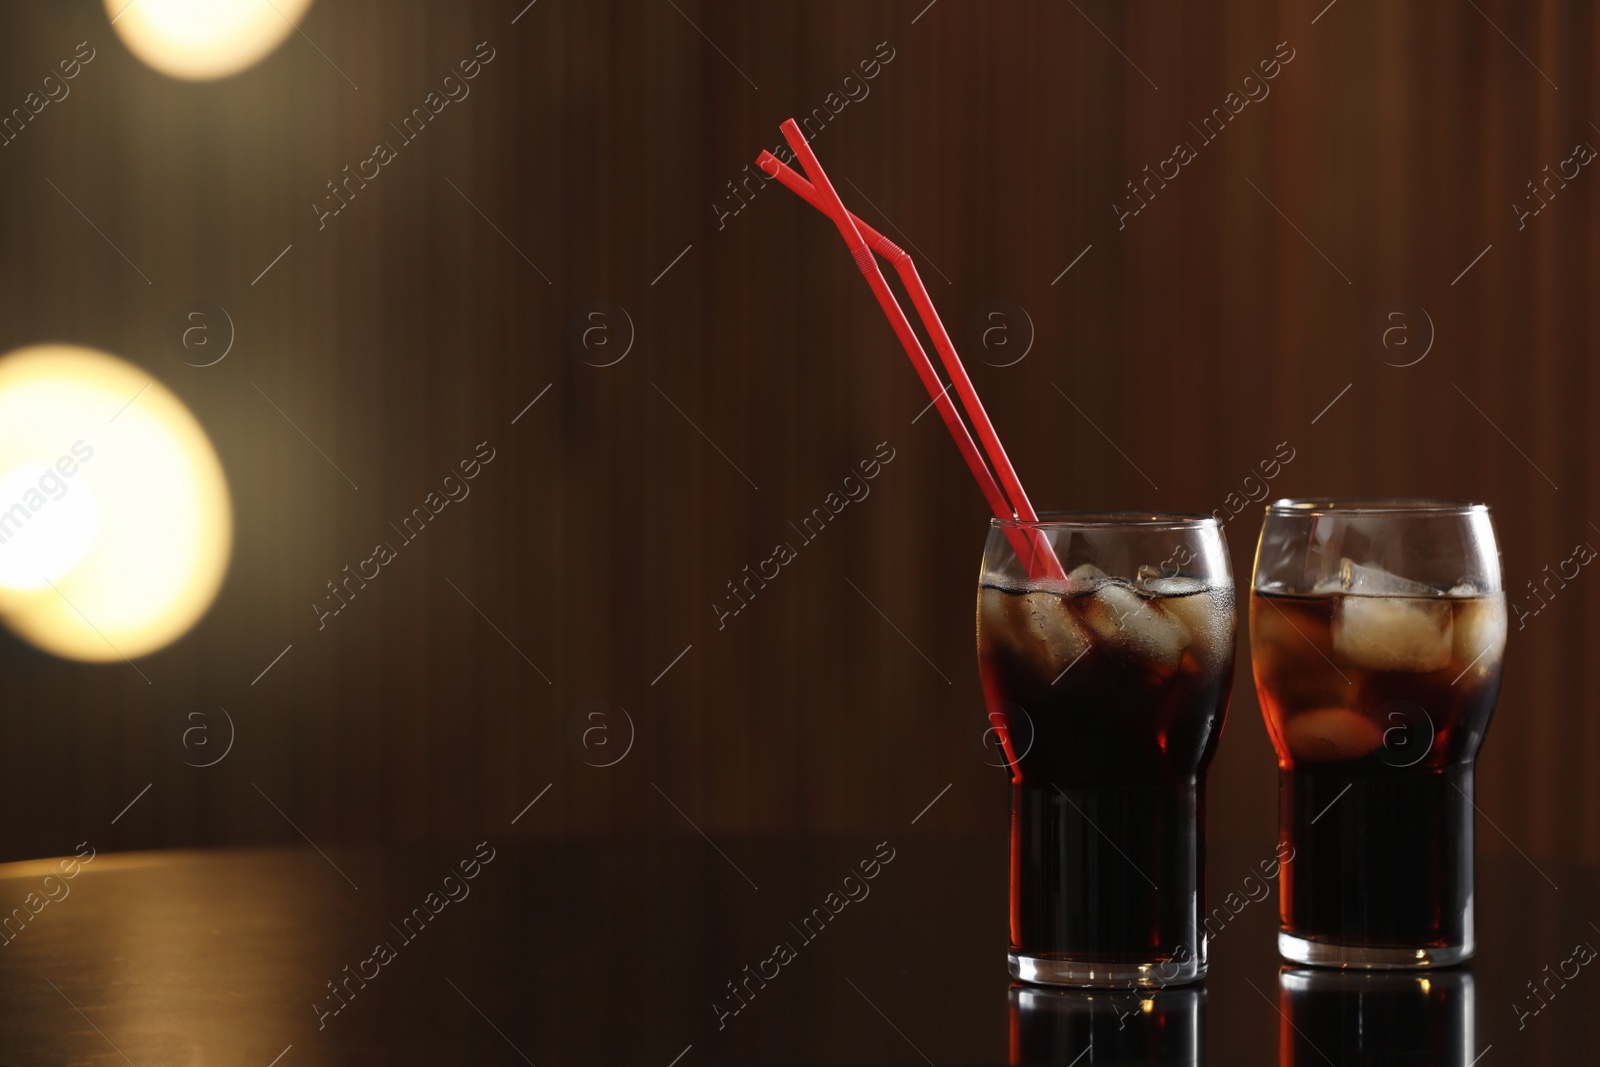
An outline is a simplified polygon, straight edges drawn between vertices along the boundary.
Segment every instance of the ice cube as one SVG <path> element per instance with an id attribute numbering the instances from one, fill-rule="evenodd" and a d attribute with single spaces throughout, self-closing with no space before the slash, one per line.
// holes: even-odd
<path id="1" fill-rule="evenodd" d="M 1265 653 L 1278 653 L 1303 646 L 1307 639 L 1287 617 L 1281 608 L 1271 601 L 1259 599 L 1252 602 L 1250 622 L 1250 641 L 1253 659 L 1262 659 Z"/>
<path id="2" fill-rule="evenodd" d="M 1029 635 L 1043 650 L 1051 669 L 1062 668 L 1074 661 L 1087 647 L 1087 636 L 1060 595 L 1032 591 L 1023 598 L 1026 606 Z"/>
<path id="3" fill-rule="evenodd" d="M 1188 628 L 1193 638 L 1188 650 L 1203 667 L 1208 670 L 1234 659 L 1235 619 L 1232 590 L 1228 587 L 1207 589 L 1200 583 L 1203 591 L 1164 596 L 1159 600 L 1159 606 Z M 1165 579 L 1166 582 L 1199 582 L 1195 579 Z"/>
<path id="4" fill-rule="evenodd" d="M 1068 582 L 1079 585 L 1094 586 L 1105 580 L 1109 577 L 1105 572 L 1092 563 L 1083 563 L 1073 568 L 1066 576 Z"/>
<path id="5" fill-rule="evenodd" d="M 1179 597 L 1204 591 L 1208 587 L 1205 581 L 1198 578 L 1180 575 L 1167 577 L 1156 573 L 1146 575 L 1141 573 L 1138 585 L 1141 589 L 1156 596 L 1169 597 Z"/>
<path id="6" fill-rule="evenodd" d="M 1138 567 L 1133 584 L 1140 589 L 1167 595 L 1176 595 L 1203 590 L 1207 585 L 1206 580 L 1182 574 L 1169 563 L 1161 566 L 1143 564 Z"/>
<path id="7" fill-rule="evenodd" d="M 1034 591 L 1019 596 L 984 587 L 980 596 L 980 621 L 986 632 L 1010 647 L 1030 664 L 1039 675 L 1052 679 L 1087 648 L 1088 638 L 1059 593 Z"/>
<path id="8" fill-rule="evenodd" d="M 1341 573 L 1336 573 L 1319 579 L 1311 589 L 1312 595 L 1329 595 L 1344 592 L 1344 579 Z"/>
<path id="9" fill-rule="evenodd" d="M 1258 686 L 1273 693 L 1277 702 L 1287 707 L 1308 708 L 1342 706 L 1351 694 L 1349 677 L 1341 673 L 1326 656 L 1325 650 L 1331 645 L 1330 618 L 1318 611 L 1306 610 L 1304 605 L 1290 606 L 1300 621 L 1291 620 L 1287 611 L 1265 597 L 1252 603 L 1250 623 L 1250 652 L 1253 670 Z"/>
<path id="10" fill-rule="evenodd" d="M 1114 646 L 1137 651 L 1168 670 L 1176 668 L 1183 651 L 1194 637 L 1185 622 L 1166 611 L 1159 600 L 1147 600 L 1127 585 L 1108 581 L 1095 591 L 1084 613 L 1084 619 L 1096 637 Z"/>
<path id="11" fill-rule="evenodd" d="M 1343 592 L 1367 595 L 1400 596 L 1436 596 L 1439 591 L 1432 586 L 1405 578 L 1374 566 L 1356 563 L 1346 557 L 1340 562 L 1339 587 Z"/>
<path id="12" fill-rule="evenodd" d="M 1361 713 L 1344 708 L 1332 707 L 1292 714 L 1284 727 L 1284 740 L 1294 760 L 1310 762 L 1326 762 L 1359 759 L 1383 745 L 1383 734 L 1377 725 Z"/>
<path id="13" fill-rule="evenodd" d="M 1499 669 L 1503 658 L 1508 626 L 1506 602 L 1503 597 L 1481 597 L 1459 605 L 1454 623 L 1455 661 L 1472 682 L 1480 682 Z"/>
<path id="14" fill-rule="evenodd" d="M 1338 599 L 1332 622 L 1332 640 L 1335 656 L 1345 663 L 1365 669 L 1425 673 L 1441 670 L 1449 664 L 1453 645 L 1453 611 L 1450 601 L 1436 597 L 1346 595 Z"/>
<path id="15" fill-rule="evenodd" d="M 1013 597 L 998 587 L 986 584 L 980 586 L 977 610 L 979 630 L 996 634 L 1006 627 L 1008 612 L 1007 604 Z"/>

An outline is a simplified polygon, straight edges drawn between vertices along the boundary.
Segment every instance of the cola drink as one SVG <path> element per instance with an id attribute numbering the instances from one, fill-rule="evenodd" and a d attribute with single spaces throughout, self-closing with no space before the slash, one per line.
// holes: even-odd
<path id="1" fill-rule="evenodd" d="M 1447 589 L 1430 587 L 1344 559 L 1339 577 L 1306 594 L 1254 590 L 1249 618 L 1256 687 L 1280 766 L 1280 832 L 1295 858 L 1280 871 L 1281 949 L 1294 960 L 1374 966 L 1447 965 L 1473 953 L 1473 766 L 1499 692 L 1507 620 L 1504 593 L 1482 592 L 1469 583 Z"/>
<path id="2" fill-rule="evenodd" d="M 1012 776 L 1010 935 L 1012 974 L 1023 980 L 1081 985 L 1157 985 L 1194 980 L 1205 973 L 1204 930 L 1198 925 L 1204 904 L 1204 776 L 1222 728 L 1234 665 L 1234 598 L 1230 579 L 1173 575 L 1149 566 L 1134 580 L 1113 577 L 1086 563 L 1073 569 L 1064 582 L 985 578 L 978 597 L 978 654 L 987 705 Z"/>

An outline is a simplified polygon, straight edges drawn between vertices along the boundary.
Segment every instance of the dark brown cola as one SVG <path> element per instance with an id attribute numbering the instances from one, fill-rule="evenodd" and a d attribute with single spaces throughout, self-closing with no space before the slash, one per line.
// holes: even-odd
<path id="1" fill-rule="evenodd" d="M 1498 694 L 1506 629 L 1505 597 L 1464 591 L 1460 595 L 1252 594 L 1251 617 L 1253 658 L 1257 689 L 1279 759 L 1281 833 L 1295 855 L 1279 876 L 1283 934 L 1312 943 L 1398 954 L 1439 951 L 1448 959 L 1471 951 L 1473 840 L 1473 765 Z"/>
<path id="2" fill-rule="evenodd" d="M 1103 962 L 1110 971 L 1131 960 L 1173 963 L 1171 975 L 1150 974 L 1140 981 L 1159 984 L 1196 965 L 1203 974 L 1204 776 L 1223 723 L 1234 668 L 1233 590 L 1186 578 L 1155 579 L 1135 585 L 1078 570 L 1071 581 L 1043 587 L 980 589 L 978 611 L 979 664 L 988 707 L 1013 775 L 1010 926 L 1013 955 L 1072 962 L 1078 971 Z"/>

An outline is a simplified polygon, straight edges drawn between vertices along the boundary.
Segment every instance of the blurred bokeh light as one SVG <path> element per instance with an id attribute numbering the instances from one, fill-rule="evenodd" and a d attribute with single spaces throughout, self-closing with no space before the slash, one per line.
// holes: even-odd
<path id="1" fill-rule="evenodd" d="M 180 637 L 205 613 L 222 584 L 232 545 L 232 515 L 225 475 L 206 433 L 180 400 L 143 370 L 102 352 L 73 346 L 47 345 L 21 349 L 0 359 L 0 613 L 9 627 L 38 647 L 74 660 L 107 661 L 149 653 Z"/>
<path id="2" fill-rule="evenodd" d="M 296 27 L 312 0 L 104 0 L 105 9 L 123 43 L 144 63 L 165 74 L 185 80 L 209 80 L 227 77 L 249 68 L 276 48 Z"/>

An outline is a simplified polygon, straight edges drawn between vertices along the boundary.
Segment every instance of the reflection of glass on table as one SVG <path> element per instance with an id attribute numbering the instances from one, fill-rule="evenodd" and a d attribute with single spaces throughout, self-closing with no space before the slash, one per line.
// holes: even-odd
<path id="1" fill-rule="evenodd" d="M 1279 977 L 1281 1023 L 1279 1029 L 1280 1067 L 1305 1067 L 1333 1062 L 1344 1067 L 1398 1063 L 1415 1064 L 1419 1067 L 1467 1067 L 1478 1054 L 1475 1047 L 1475 988 L 1473 972 L 1465 968 L 1437 970 L 1426 973 L 1315 970 L 1310 968 L 1283 968 Z"/>
<path id="2" fill-rule="evenodd" d="M 1088 992 L 1019 984 L 1012 984 L 1009 995 L 1010 1064 L 1054 1064 L 1065 1067 L 1079 1061 L 1099 1065 L 1134 1064 L 1168 1067 L 1196 1067 L 1205 1061 L 1204 1022 L 1207 990 L 1194 986 L 1153 990 L 1145 988 Z M 1092 1055 L 1083 1055 L 1092 1046 Z"/>

